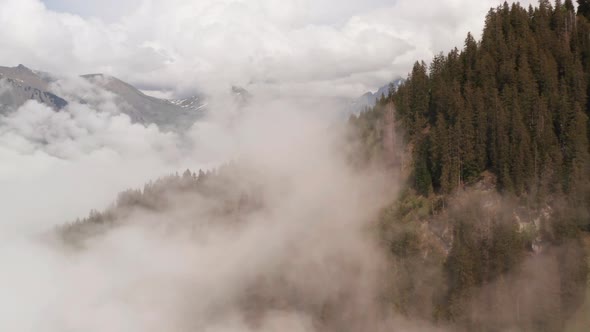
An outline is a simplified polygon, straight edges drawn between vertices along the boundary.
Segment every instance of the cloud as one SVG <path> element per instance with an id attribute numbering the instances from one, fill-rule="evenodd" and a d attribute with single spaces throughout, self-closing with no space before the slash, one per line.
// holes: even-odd
<path id="1" fill-rule="evenodd" d="M 117 20 L 133 11 L 139 4 L 140 6 L 142 0 L 127 0 L 123 1 L 111 0 L 103 0 L 99 2 L 95 1 L 65 0 L 43 0 L 42 2 L 53 11 L 74 13 L 86 18 L 99 18 L 103 20 L 111 22 Z"/>
<path id="2" fill-rule="evenodd" d="M 108 93 L 75 79 L 58 84 L 64 95 L 85 94 L 92 103 L 81 104 L 70 98 L 67 108 L 57 113 L 36 102 L 28 102 L 13 113 L 0 118 L 0 157 L 3 161 L 0 168 L 0 200 L 5 203 L 0 211 L 0 263 L 10 270 L 0 275 L 0 284 L 10 288 L 0 300 L 0 330 L 23 331 L 161 331 L 165 330 L 182 331 L 322 331 L 319 313 L 333 310 L 330 330 L 342 330 L 342 326 L 385 327 L 391 323 L 378 319 L 380 278 L 384 262 L 366 226 L 397 184 L 382 173 L 358 173 L 348 165 L 343 143 L 345 133 L 334 124 L 333 113 L 303 106 L 298 100 L 253 99 L 251 106 L 238 110 L 225 105 L 215 105 L 215 116 L 197 124 L 186 136 L 164 133 L 155 128 L 132 124 Z M 37 234 L 76 216 L 85 216 L 89 207 L 102 208 L 115 197 L 113 192 L 138 186 L 170 169 L 233 159 L 246 166 L 236 173 L 237 183 L 255 183 L 262 193 L 261 210 L 239 214 L 239 222 L 215 211 L 211 197 L 194 193 L 170 193 L 171 207 L 158 213 L 136 210 L 119 221 L 126 225 L 86 240 L 77 251 L 41 237 Z"/>
<path id="3" fill-rule="evenodd" d="M 113 19 L 102 13 L 103 2 L 84 1 L 84 9 L 97 14 L 89 17 L 77 6 L 64 1 L 47 3 L 60 12 L 53 11 L 37 0 L 1 0 L 0 27 L 0 63 L 12 64 L 21 63 L 50 71 L 77 74 L 84 72 L 102 72 L 115 75 L 150 90 L 175 90 L 179 93 L 197 90 L 210 93 L 227 90 L 229 85 L 236 84 L 288 94 L 291 90 L 320 95 L 329 92 L 333 95 L 353 96 L 375 88 L 398 76 L 405 76 L 414 61 L 421 58 L 428 59 L 437 53 L 462 44 L 467 32 L 480 33 L 487 9 L 500 4 L 499 0 L 474 1 L 460 0 L 429 1 L 423 0 L 322 1 L 300 0 L 275 1 L 261 0 L 188 1 L 184 0 L 158 1 L 123 1 L 125 15 Z M 80 13 L 83 17 L 62 11 L 64 10 Z"/>
<path id="4" fill-rule="evenodd" d="M 117 192 L 126 188 L 141 186 L 145 181 L 189 167 L 194 169 L 210 167 L 226 160 L 227 156 L 218 155 L 220 160 L 207 155 L 193 155 L 187 144 L 178 134 L 160 131 L 155 125 L 145 126 L 132 123 L 128 116 L 119 112 L 121 105 L 117 104 L 114 95 L 80 78 L 64 78 L 54 87 L 70 102 L 66 108 L 58 112 L 34 101 L 29 101 L 15 111 L 0 117 L 0 201 L 5 202 L 0 219 L 3 227 L 18 231 L 37 231 L 86 215 L 90 209 L 101 209 L 111 203 Z M 202 136 L 191 141 L 192 145 L 203 144 L 199 139 L 208 139 Z M 85 104 L 80 103 L 77 98 L 84 98 Z"/>
<path id="5" fill-rule="evenodd" d="M 64 78 L 52 88 L 70 102 L 63 111 L 55 112 L 31 100 L 11 114 L 0 116 L 0 264 L 5 267 L 0 282 L 6 291 L 0 299 L 0 331 L 211 331 L 319 331 L 315 316 L 325 302 L 336 307 L 332 329 L 428 331 L 430 327 L 378 317 L 382 270 L 387 267 L 367 229 L 384 200 L 394 195 L 397 183 L 380 172 L 360 174 L 348 167 L 341 147 L 344 133 L 338 130 L 336 110 L 324 100 L 300 96 L 345 95 L 375 86 L 405 72 L 416 55 L 430 56 L 441 47 L 461 42 L 467 29 L 482 27 L 456 20 L 484 14 L 487 6 L 464 1 L 422 1 L 372 2 L 379 10 L 370 10 L 353 1 L 335 2 L 287 1 L 282 8 L 272 1 L 145 1 L 137 10 L 111 21 L 54 12 L 35 0 L 0 0 L 0 63 L 22 63 L 59 73 L 104 72 L 155 88 L 225 90 L 228 84 L 248 84 L 261 91 L 247 108 L 239 111 L 224 99 L 211 103 L 213 117 L 196 124 L 185 136 L 162 132 L 156 127 L 133 124 L 110 93 L 81 79 Z M 236 158 L 258 171 L 241 179 L 262 183 L 266 206 L 260 213 L 243 216 L 243 226 L 210 225 L 214 217 L 206 212 L 209 202 L 205 197 L 177 197 L 179 205 L 158 215 L 141 211 L 128 215 L 125 226 L 85 242 L 85 250 L 73 251 L 40 239 L 37 233 L 109 205 L 119 190 L 139 187 L 148 180 L 179 170 L 211 166 Z M 254 328 L 244 313 L 242 300 L 261 280 L 270 280 L 268 292 L 290 300 L 289 305 L 264 311 Z M 418 11 L 418 5 L 434 8 L 429 11 Z M 431 20 L 432 27 L 418 21 L 423 18 Z M 464 16 L 451 14 L 460 9 Z"/>

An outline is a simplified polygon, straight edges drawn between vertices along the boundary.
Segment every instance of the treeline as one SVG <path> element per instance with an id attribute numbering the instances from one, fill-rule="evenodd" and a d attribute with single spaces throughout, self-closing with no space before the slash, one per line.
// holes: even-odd
<path id="1" fill-rule="evenodd" d="M 259 184 L 249 180 L 244 180 L 243 172 L 250 172 L 243 164 L 239 167 L 233 163 L 228 163 L 214 170 L 194 172 L 188 169 L 181 174 L 172 174 L 147 183 L 142 189 L 129 189 L 119 193 L 114 203 L 104 211 L 91 210 L 87 217 L 67 223 L 59 227 L 56 232 L 65 243 L 78 246 L 83 244 L 86 240 L 107 231 L 115 227 L 133 222 L 135 213 L 149 213 L 153 216 L 163 215 L 175 209 L 189 210 L 192 206 L 198 213 L 206 215 L 207 222 L 213 223 L 219 220 L 237 222 L 244 218 L 247 214 L 262 208 L 262 191 Z M 203 222 L 198 218 L 192 218 L 181 222 Z"/>
<path id="2" fill-rule="evenodd" d="M 408 80 L 391 98 L 395 103 L 399 119 L 407 130 L 410 139 L 416 143 L 415 166 L 415 187 L 424 195 L 433 190 L 447 194 L 459 187 L 476 179 L 483 170 L 490 169 L 497 175 L 500 189 L 518 194 L 531 193 L 541 196 L 557 192 L 569 193 L 587 189 L 589 166 L 588 123 L 588 82 L 590 71 L 590 24 L 584 16 L 576 16 L 571 0 L 563 4 L 558 0 L 554 7 L 547 1 L 541 1 L 538 8 L 527 10 L 516 4 L 510 6 L 506 4 L 488 14 L 481 42 L 477 43 L 470 34 L 467 38 L 463 51 L 453 50 L 446 56 L 441 54 L 435 58 L 428 69 L 424 63 L 416 63 Z"/>
<path id="3" fill-rule="evenodd" d="M 571 0 L 556 2 L 554 6 L 548 0 L 542 0 L 538 7 L 526 9 L 517 4 L 505 5 L 488 12 L 481 42 L 477 42 L 470 34 L 466 37 L 464 50 L 454 49 L 446 55 L 438 54 L 429 67 L 423 62 L 417 62 L 407 80 L 381 103 L 394 102 L 398 124 L 405 132 L 407 141 L 414 145 L 414 186 L 417 191 L 426 196 L 433 192 L 447 194 L 477 179 L 484 170 L 491 170 L 497 175 L 499 188 L 503 191 L 519 194 L 534 194 L 540 197 L 553 193 L 572 193 L 587 190 L 589 171 L 588 116 L 590 109 L 588 102 L 590 70 L 590 24 L 582 6 L 577 16 Z M 376 117 L 371 114 L 364 114 L 360 117 Z M 380 113 L 375 109 L 367 113 Z"/>
<path id="4" fill-rule="evenodd" d="M 542 206 L 557 196 L 567 196 L 570 206 L 579 212 L 578 225 L 590 231 L 590 212 L 585 207 L 590 206 L 590 121 L 590 20 L 590 1 L 580 1 L 577 14 L 571 0 L 551 2 L 542 0 L 536 8 L 505 4 L 488 12 L 481 42 L 476 41 L 469 33 L 463 50 L 454 49 L 446 55 L 438 54 L 429 66 L 418 61 L 405 82 L 386 97 L 373 109 L 350 119 L 363 141 L 363 158 L 373 158 L 387 152 L 387 105 L 395 105 L 395 125 L 404 135 L 412 154 L 410 185 L 421 195 L 427 197 L 433 194 L 445 196 L 479 180 L 486 171 L 494 174 L 500 192 L 526 197 L 529 203 Z"/>

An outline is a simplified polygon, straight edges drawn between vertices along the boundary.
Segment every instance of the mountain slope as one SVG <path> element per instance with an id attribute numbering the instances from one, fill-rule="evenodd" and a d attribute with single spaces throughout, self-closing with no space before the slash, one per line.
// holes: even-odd
<path id="1" fill-rule="evenodd" d="M 205 114 L 200 99 L 194 99 L 186 104 L 176 101 L 172 101 L 161 99 L 146 95 L 138 89 L 129 84 L 111 76 L 100 74 L 82 75 L 82 77 L 99 86 L 115 94 L 118 102 L 121 106 L 122 112 L 130 116 L 133 122 L 145 124 L 153 123 L 165 129 L 186 129 Z"/>
<path id="2" fill-rule="evenodd" d="M 44 104 L 56 110 L 60 110 L 68 104 L 66 100 L 52 93 L 47 91 L 50 81 L 49 77 L 43 76 L 39 73 L 34 72 L 22 65 L 15 67 L 0 67 L 0 114 L 6 113 L 15 110 L 29 100 L 35 100 L 40 103 Z"/>
<path id="3" fill-rule="evenodd" d="M 49 85 L 53 80 L 48 74 L 32 70 L 21 64 L 17 65 L 19 66 L 13 67 L 6 67 L 0 66 L 0 75 L 13 79 L 19 82 L 24 85 L 40 90 L 49 90 Z"/>
<path id="4" fill-rule="evenodd" d="M 206 103 L 204 98 L 199 96 L 178 100 L 167 100 L 148 96 L 133 86 L 114 77 L 101 74 L 92 74 L 81 76 L 92 83 L 114 94 L 116 103 L 122 113 L 126 114 L 131 118 L 132 122 L 146 125 L 155 124 L 165 130 L 183 130 L 191 127 L 193 123 L 203 117 L 206 111 Z M 0 113 L 4 114 L 16 110 L 28 100 L 33 100 L 46 105 L 56 110 L 60 110 L 68 105 L 68 101 L 52 91 L 52 83 L 59 83 L 59 80 L 46 73 L 32 70 L 21 64 L 16 67 L 0 67 Z M 83 103 L 87 102 L 83 96 L 69 96 Z"/>
<path id="5" fill-rule="evenodd" d="M 395 297 L 397 306 L 409 314 L 424 312 L 423 303 L 433 304 L 424 316 L 458 326 L 452 330 L 518 331 L 564 331 L 566 323 L 584 304 L 588 279 L 587 254 L 582 245 L 583 234 L 590 230 L 590 146 L 589 142 L 590 88 L 590 13 L 575 13 L 572 1 L 559 2 L 540 1 L 537 8 L 526 9 L 517 4 L 499 6 L 488 13 L 481 41 L 476 41 L 469 33 L 463 50 L 454 49 L 446 55 L 440 54 L 429 64 L 417 61 L 408 79 L 393 93 L 376 107 L 351 118 L 351 124 L 358 134 L 364 161 L 388 162 L 395 151 L 389 148 L 397 139 L 393 132 L 403 133 L 408 157 L 404 163 L 411 170 L 405 180 L 409 188 L 394 205 L 382 214 L 383 233 L 390 247 L 393 260 L 401 261 L 410 274 L 404 278 Z M 427 266 L 425 257 L 430 256 L 425 238 L 439 228 L 447 238 L 449 249 L 443 261 Z M 428 278 L 432 270 L 441 272 L 442 292 L 424 295 L 430 299 L 415 307 L 410 300 L 420 296 L 426 284 L 436 284 Z M 477 187 L 492 188 L 477 195 Z"/>
<path id="6" fill-rule="evenodd" d="M 170 99 L 169 102 L 188 111 L 194 112 L 203 111 L 207 105 L 207 103 L 204 97 L 197 95 L 186 98 L 178 99 Z"/>

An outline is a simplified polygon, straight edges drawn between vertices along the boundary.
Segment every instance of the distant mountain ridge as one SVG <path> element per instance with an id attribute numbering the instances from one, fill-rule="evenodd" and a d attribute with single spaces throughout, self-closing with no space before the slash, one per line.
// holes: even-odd
<path id="1" fill-rule="evenodd" d="M 192 99 L 185 104 L 176 100 L 170 100 L 162 99 L 146 95 L 138 89 L 127 83 L 115 77 L 102 74 L 89 74 L 82 77 L 101 87 L 110 92 L 114 93 L 119 102 L 120 106 L 122 112 L 130 116 L 133 122 L 145 124 L 154 123 L 165 129 L 187 129 L 196 121 L 204 116 L 205 112 L 204 106 L 205 104 L 202 98 L 192 97 L 184 100 Z"/>
<path id="2" fill-rule="evenodd" d="M 0 66 L 0 75 L 10 78 L 25 84 L 33 88 L 40 90 L 48 90 L 49 84 L 54 81 L 49 74 L 38 71 L 34 71 L 28 68 L 21 64 L 17 65 L 19 66 L 13 67 L 6 67 Z"/>
<path id="3" fill-rule="evenodd" d="M 163 99 L 148 95 L 130 84 L 112 76 L 100 73 L 80 75 L 80 77 L 105 90 L 114 94 L 116 103 L 120 112 L 129 116 L 132 122 L 145 125 L 154 124 L 165 130 L 186 130 L 207 114 L 209 104 L 206 96 L 197 94 L 183 98 L 173 99 Z M 82 96 L 59 96 L 60 92 L 52 91 L 52 83 L 59 83 L 60 80 L 51 74 L 30 69 L 21 64 L 15 67 L 0 67 L 0 114 L 5 114 L 17 109 L 30 99 L 46 105 L 58 111 L 67 106 L 69 101 L 75 101 L 86 104 L 91 102 Z M 397 79 L 374 92 L 368 92 L 358 98 L 350 100 L 343 99 L 343 113 L 348 114 L 357 114 L 368 108 L 374 107 L 381 95 L 388 96 L 391 88 L 396 89 L 404 80 Z M 249 104 L 253 97 L 251 93 L 243 87 L 231 86 L 230 93 L 238 107 L 244 107 Z"/>
<path id="4" fill-rule="evenodd" d="M 55 110 L 59 110 L 67 106 L 68 102 L 64 99 L 50 92 L 46 91 L 51 81 L 46 77 L 40 75 L 21 65 L 13 68 L 9 67 L 0 67 L 0 115 L 15 110 L 29 100 L 34 100 L 47 105 Z"/>
<path id="5" fill-rule="evenodd" d="M 165 130 L 183 130 L 191 127 L 193 123 L 203 117 L 207 113 L 205 97 L 195 96 L 179 100 L 169 100 L 148 96 L 133 86 L 115 77 L 103 74 L 88 74 L 81 77 L 102 88 L 114 94 L 121 112 L 129 116 L 133 122 L 146 125 L 155 124 Z M 32 70 L 21 64 L 15 67 L 0 67 L 0 114 L 4 114 L 15 110 L 29 100 L 33 100 L 46 105 L 57 111 L 62 109 L 68 105 L 68 100 L 50 91 L 52 83 L 59 81 L 49 74 Z M 86 103 L 83 97 L 79 97 L 78 101 Z"/>
<path id="6" fill-rule="evenodd" d="M 351 102 L 349 106 L 349 112 L 353 114 L 357 114 L 365 110 L 365 109 L 374 107 L 379 99 L 383 96 L 387 98 L 391 90 L 396 91 L 399 86 L 404 82 L 404 79 L 398 78 L 380 88 L 375 92 L 367 92 L 361 96 Z"/>

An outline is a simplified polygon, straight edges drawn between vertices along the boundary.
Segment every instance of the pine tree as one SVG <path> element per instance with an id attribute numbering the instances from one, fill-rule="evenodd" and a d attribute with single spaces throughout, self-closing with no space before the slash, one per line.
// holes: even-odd
<path id="1" fill-rule="evenodd" d="M 590 0 L 577 0 L 578 6 L 578 15 L 584 16 L 586 19 L 590 19 Z"/>
<path id="2" fill-rule="evenodd" d="M 426 120 L 428 116 L 428 106 L 429 102 L 428 93 L 429 90 L 426 64 L 423 62 L 419 63 L 417 62 L 414 66 L 411 76 L 412 77 L 411 84 L 409 86 L 410 92 L 409 101 L 411 109 L 411 115 L 413 119 L 413 125 L 410 129 L 415 133 L 421 131 L 426 123 Z"/>
<path id="3" fill-rule="evenodd" d="M 422 143 L 418 146 L 414 160 L 415 165 L 414 169 L 415 187 L 418 193 L 424 196 L 429 196 L 433 190 L 432 179 L 428 165 L 429 152 L 430 148 L 430 143 L 428 139 L 424 139 Z"/>

